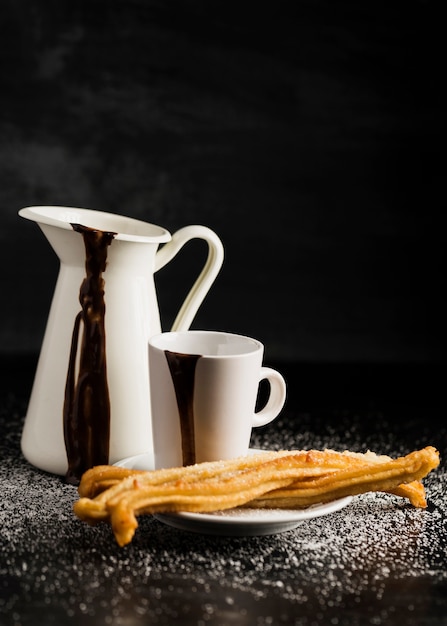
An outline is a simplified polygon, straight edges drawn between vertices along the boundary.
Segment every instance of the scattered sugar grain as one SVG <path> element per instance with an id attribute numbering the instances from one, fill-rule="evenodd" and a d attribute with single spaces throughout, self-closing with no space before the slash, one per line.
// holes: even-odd
<path id="1" fill-rule="evenodd" d="M 446 580 L 445 564 L 447 505 L 444 494 L 447 478 L 443 467 L 425 482 L 430 505 L 426 510 L 416 509 L 388 494 L 367 494 L 356 498 L 345 508 L 326 517 L 309 520 L 284 533 L 259 537 L 218 537 L 180 531 L 165 525 L 151 517 L 140 518 L 136 534 L 130 546 L 118 548 L 108 525 L 88 526 L 74 517 L 72 510 L 77 491 L 56 477 L 42 473 L 28 465 L 19 454 L 19 430 L 0 441 L 0 480 L 2 499 L 0 503 L 1 546 L 0 580 L 16 580 L 14 588 L 0 587 L 0 615 L 12 615 L 17 625 L 23 624 L 26 604 L 38 600 L 49 604 L 55 618 L 82 615 L 87 623 L 124 624 L 131 611 L 157 623 L 163 616 L 174 621 L 187 608 L 192 614 L 201 613 L 204 625 L 214 616 L 241 611 L 241 598 L 257 605 L 278 600 L 277 607 L 307 605 L 311 603 L 314 614 L 323 620 L 327 612 L 344 606 L 348 600 L 360 604 L 365 591 L 382 599 L 389 583 L 422 575 L 440 583 Z M 346 442 L 337 437 L 319 439 L 303 430 L 299 440 L 272 441 L 275 448 L 309 447 L 344 449 Z M 258 622 L 260 626 L 282 622 L 279 612 L 274 621 L 268 615 Z M 376 624 L 386 624 L 387 614 L 376 616 Z M 266 447 L 261 435 L 256 444 Z M 356 437 L 346 429 L 348 441 Z M 222 602 L 210 601 L 211 594 Z M 353 441 L 361 450 L 362 441 Z M 443 532 L 432 533 L 435 526 Z"/>

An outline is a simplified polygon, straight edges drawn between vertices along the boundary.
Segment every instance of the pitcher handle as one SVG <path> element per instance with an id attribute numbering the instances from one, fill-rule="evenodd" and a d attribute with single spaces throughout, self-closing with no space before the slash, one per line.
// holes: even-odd
<path id="1" fill-rule="evenodd" d="M 208 257 L 202 270 L 184 301 L 176 317 L 171 330 L 176 331 L 188 330 L 197 311 L 220 271 L 224 258 L 224 251 L 222 243 L 218 236 L 208 227 L 197 225 L 192 225 L 181 228 L 172 235 L 172 239 L 156 253 L 154 271 L 156 272 L 167 264 L 180 250 L 187 242 L 193 239 L 204 239 L 208 245 Z"/>

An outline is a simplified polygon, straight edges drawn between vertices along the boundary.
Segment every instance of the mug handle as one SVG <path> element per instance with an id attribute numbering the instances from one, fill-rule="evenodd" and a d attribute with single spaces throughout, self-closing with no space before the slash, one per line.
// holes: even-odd
<path id="1" fill-rule="evenodd" d="M 222 243 L 218 236 L 210 228 L 200 225 L 192 225 L 181 228 L 172 235 L 172 239 L 163 246 L 156 254 L 154 270 L 156 272 L 172 260 L 186 243 L 193 239 L 204 239 L 208 245 L 208 257 L 202 270 L 184 301 L 171 328 L 172 331 L 181 331 L 188 330 L 197 311 L 220 271 L 224 258 L 224 251 Z"/>
<path id="2" fill-rule="evenodd" d="M 266 405 L 259 411 L 254 413 L 252 424 L 253 427 L 257 427 L 262 426 L 270 422 L 278 416 L 284 405 L 286 400 L 286 384 L 284 378 L 277 370 L 267 367 L 261 367 L 259 381 L 260 382 L 265 379 L 270 383 L 270 392 Z"/>

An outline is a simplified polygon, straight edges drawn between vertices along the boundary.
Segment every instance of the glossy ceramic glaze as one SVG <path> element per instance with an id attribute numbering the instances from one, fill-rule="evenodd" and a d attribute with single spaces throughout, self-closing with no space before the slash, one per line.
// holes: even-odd
<path id="1" fill-rule="evenodd" d="M 152 441 L 147 344 L 150 337 L 160 332 L 161 327 L 158 303 L 154 283 L 154 273 L 169 262 L 189 240 L 196 238 L 205 239 L 210 250 L 206 263 L 179 312 L 173 328 L 187 330 L 223 263 L 223 246 L 216 234 L 204 226 L 186 226 L 172 235 L 166 230 L 158 226 L 123 216 L 93 210 L 65 207 L 46 206 L 23 208 L 18 214 L 37 223 L 60 259 L 60 269 L 52 301 L 23 431 L 21 444 L 24 455 L 34 465 L 49 472 L 64 474 L 68 468 L 63 429 L 63 406 L 74 321 L 80 309 L 79 298 L 80 286 L 85 277 L 86 254 L 82 237 L 72 227 L 73 222 L 90 228 L 116 233 L 108 251 L 106 268 L 104 272 L 105 325 L 107 378 L 110 400 L 110 462 L 151 449 Z"/>
<path id="2" fill-rule="evenodd" d="M 193 330 L 194 331 L 162 333 L 152 337 L 149 343 L 152 415 L 155 461 L 156 468 L 193 464 L 197 462 L 221 460 L 244 455 L 248 452 L 252 428 L 270 423 L 279 414 L 286 400 L 286 384 L 282 375 L 276 370 L 262 365 L 264 352 L 264 345 L 256 339 L 231 333 Z M 256 402 L 261 380 L 269 381 L 269 394 L 265 405 L 256 412 Z M 177 359 L 175 372 L 169 362 L 173 355 Z M 191 458 L 184 458 L 187 452 Z"/>

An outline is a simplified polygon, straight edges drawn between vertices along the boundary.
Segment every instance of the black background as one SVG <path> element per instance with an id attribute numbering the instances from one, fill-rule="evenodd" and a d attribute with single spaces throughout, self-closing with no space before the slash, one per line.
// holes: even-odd
<path id="1" fill-rule="evenodd" d="M 216 231 L 224 243 L 226 256 L 222 271 L 192 326 L 252 334 L 266 344 L 266 360 L 312 362 L 433 362 L 444 358 L 445 311 L 443 307 L 445 233 L 441 225 L 445 185 L 444 103 L 440 90 L 445 78 L 443 24 L 433 2 L 334 2 L 330 0 L 266 3 L 129 0 L 48 1 L 3 0 L 0 7 L 0 251 L 1 283 L 0 352 L 5 353 L 38 353 L 57 273 L 57 260 L 37 226 L 16 216 L 21 207 L 40 203 L 86 207 L 121 213 L 160 224 L 172 232 L 187 224 L 202 223 Z M 203 259 L 204 249 L 193 243 L 157 279 L 163 326 L 167 330 Z"/>

